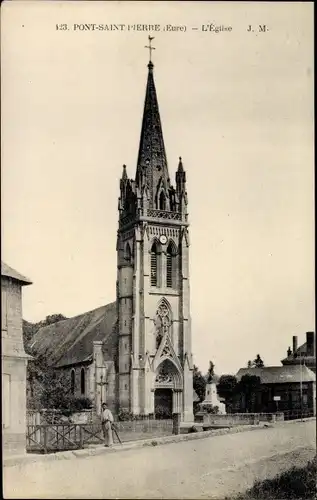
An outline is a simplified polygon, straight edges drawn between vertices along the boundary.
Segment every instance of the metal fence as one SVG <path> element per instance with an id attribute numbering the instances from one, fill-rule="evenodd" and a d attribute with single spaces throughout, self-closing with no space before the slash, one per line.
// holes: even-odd
<path id="1" fill-rule="evenodd" d="M 289 420 L 302 419 L 311 417 L 315 416 L 315 413 L 313 408 L 308 408 L 304 409 L 299 409 L 293 410 L 283 411 L 284 415 L 284 420 Z"/>

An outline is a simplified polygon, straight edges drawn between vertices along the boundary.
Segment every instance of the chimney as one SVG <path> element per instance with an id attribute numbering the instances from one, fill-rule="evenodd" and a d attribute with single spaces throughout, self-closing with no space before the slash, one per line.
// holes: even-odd
<path id="1" fill-rule="evenodd" d="M 315 333 L 313 332 L 306 332 L 306 350 L 307 356 L 314 356 L 315 354 Z"/>
<path id="2" fill-rule="evenodd" d="M 293 355 L 295 355 L 298 347 L 297 340 L 297 336 L 293 336 Z"/>

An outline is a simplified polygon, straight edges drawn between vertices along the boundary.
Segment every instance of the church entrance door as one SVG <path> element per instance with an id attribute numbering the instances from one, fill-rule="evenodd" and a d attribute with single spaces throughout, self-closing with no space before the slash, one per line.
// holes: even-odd
<path id="1" fill-rule="evenodd" d="M 168 419 L 172 418 L 173 408 L 173 390 L 168 388 L 155 389 L 154 410 L 156 419 Z"/>

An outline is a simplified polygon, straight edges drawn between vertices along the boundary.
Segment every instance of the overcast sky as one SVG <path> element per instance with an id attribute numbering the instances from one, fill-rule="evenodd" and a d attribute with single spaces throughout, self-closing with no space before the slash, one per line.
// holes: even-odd
<path id="1" fill-rule="evenodd" d="M 24 289 L 23 316 L 30 321 L 37 321 L 52 313 L 62 313 L 68 317 L 85 312 L 115 300 L 117 205 L 122 164 L 126 162 L 130 178 L 135 174 L 147 74 L 147 32 L 123 31 L 73 31 L 73 24 L 88 23 L 159 24 L 162 31 L 155 33 L 154 69 L 170 175 L 174 179 L 178 156 L 182 156 L 187 175 L 191 242 L 190 257 L 192 330 L 194 361 L 203 371 L 207 371 L 209 358 L 214 361 L 218 373 L 235 372 L 259 352 L 266 364 L 279 365 L 295 333 L 304 343 L 306 331 L 314 329 L 313 94 L 313 4 L 298 3 L 116 2 L 49 3 L 8 2 L 2 10 L 2 257 L 5 262 L 32 279 L 33 285 Z M 203 32 L 200 27 L 209 23 L 233 27 L 231 32 Z M 162 32 L 166 24 L 185 26 L 187 32 Z M 69 31 L 55 30 L 55 24 L 68 23 Z M 259 33 L 258 24 L 267 25 L 268 31 Z M 248 25 L 254 26 L 254 32 L 247 33 Z"/>

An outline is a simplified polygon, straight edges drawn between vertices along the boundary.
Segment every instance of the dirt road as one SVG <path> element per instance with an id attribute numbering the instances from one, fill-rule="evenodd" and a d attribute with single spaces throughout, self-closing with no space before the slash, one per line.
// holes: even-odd
<path id="1" fill-rule="evenodd" d="M 120 452 L 112 452 L 90 457 L 31 464 L 4 468 L 4 498 L 80 498 L 84 499 L 95 498 L 222 498 L 226 495 L 231 496 L 252 486 L 255 479 L 263 479 L 274 476 L 294 465 L 303 465 L 314 456 L 316 438 L 315 421 L 279 425 L 273 428 L 261 429 L 250 432 L 227 435 L 148 448 L 143 448 Z"/>

